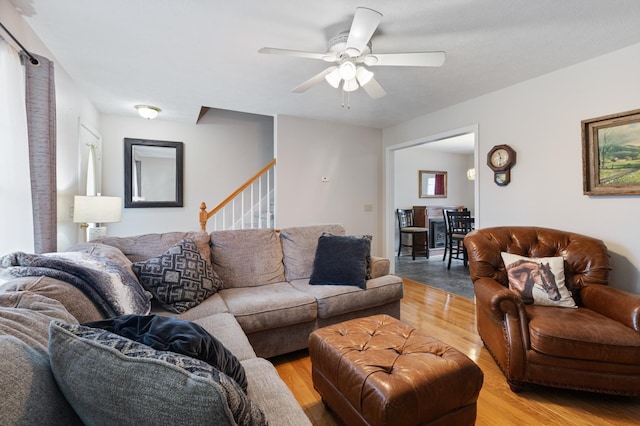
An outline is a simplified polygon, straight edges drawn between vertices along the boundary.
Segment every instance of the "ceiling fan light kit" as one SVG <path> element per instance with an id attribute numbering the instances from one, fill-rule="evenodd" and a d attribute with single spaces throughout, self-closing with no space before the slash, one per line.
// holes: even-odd
<path id="1" fill-rule="evenodd" d="M 371 39 L 382 19 L 382 14 L 372 9 L 361 7 L 357 7 L 355 13 L 350 30 L 341 32 L 330 40 L 327 53 L 318 53 L 267 47 L 260 49 L 258 53 L 281 55 L 323 60 L 323 61 L 337 64 L 325 69 L 293 89 L 293 93 L 301 93 L 325 80 L 334 88 L 339 89 L 342 82 L 342 92 L 356 91 L 361 86 L 373 100 L 385 96 L 386 92 L 374 78 L 374 73 L 368 70 L 362 65 L 373 66 L 394 66 L 437 67 L 442 66 L 446 58 L 445 52 L 428 52 L 373 54 L 371 48 Z"/>

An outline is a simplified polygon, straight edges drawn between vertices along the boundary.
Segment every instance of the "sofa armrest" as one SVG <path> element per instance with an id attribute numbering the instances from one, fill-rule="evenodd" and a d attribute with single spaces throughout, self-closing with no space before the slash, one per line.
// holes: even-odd
<path id="1" fill-rule="evenodd" d="M 640 332 L 640 295 L 634 294 L 610 287 L 602 285 L 588 285 L 581 289 L 580 294 L 584 307 L 590 309 L 607 317 L 615 320 L 633 329 L 637 332 Z"/>
<path id="2" fill-rule="evenodd" d="M 386 258 L 371 256 L 370 259 L 370 278 L 375 278 L 384 276 L 389 274 L 390 268 L 390 259 Z"/>

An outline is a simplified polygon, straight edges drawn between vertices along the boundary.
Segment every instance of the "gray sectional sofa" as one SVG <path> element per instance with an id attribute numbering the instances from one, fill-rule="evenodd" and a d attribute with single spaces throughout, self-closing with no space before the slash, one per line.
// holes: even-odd
<path id="1" fill-rule="evenodd" d="M 95 407 L 100 406 L 103 390 L 101 384 L 119 373 L 128 382 L 127 371 L 148 371 L 144 370 L 124 370 L 111 373 L 112 362 L 93 365 L 93 358 L 67 359 L 68 354 L 55 345 L 68 345 L 70 340 L 82 348 L 75 352 L 76 357 L 95 349 L 95 344 L 86 338 L 80 324 L 126 314 L 151 314 L 189 321 L 200 326 L 225 346 L 245 369 L 247 381 L 246 398 L 260 410 L 268 423 L 275 425 L 301 425 L 309 423 L 302 409 L 267 358 L 306 348 L 310 332 L 317 328 L 352 318 L 384 313 L 399 317 L 403 286 L 401 278 L 389 274 L 389 259 L 371 257 L 366 260 L 366 277 L 362 283 L 319 285 L 309 283 L 333 277 L 320 276 L 314 263 L 319 240 L 324 234 L 344 235 L 344 230 L 339 224 L 271 230 L 248 230 L 201 232 L 175 232 L 127 237 L 110 237 L 77 246 L 59 255 L 67 260 L 82 264 L 75 256 L 104 259 L 126 271 L 124 284 L 102 300 L 88 294 L 84 287 L 55 274 L 39 275 L 34 261 L 24 276 L 11 279 L 0 286 L 0 395 L 0 424 L 79 424 L 93 421 L 90 395 L 95 392 Z M 183 294 L 206 296 L 187 309 L 176 309 L 145 291 L 139 293 L 127 279 L 142 280 L 140 265 L 159 276 L 170 277 L 175 264 L 159 273 L 153 262 L 162 266 L 168 253 L 183 241 L 193 242 L 200 256 L 210 264 L 214 277 L 207 278 L 210 288 L 187 289 Z M 171 423 L 170 418 L 156 413 L 173 407 L 192 407 L 170 383 L 166 388 L 168 402 L 140 392 L 119 402 L 123 412 L 140 409 L 141 403 L 149 410 L 148 424 Z M 212 424 L 238 423 L 236 404 L 232 417 L 228 409 L 220 415 L 229 419 L 211 419 Z M 328 269 L 340 270 L 342 259 L 329 258 Z M 8 259 L 3 259 L 4 270 L 22 270 Z M 217 382 L 212 390 L 229 400 L 229 390 L 221 391 Z M 130 312 L 136 305 L 150 304 L 146 312 Z M 188 378 L 199 386 L 214 386 L 205 380 Z M 152 369 L 149 376 L 162 380 L 164 376 Z M 73 377 L 84 377 L 83 388 L 73 381 Z M 92 370 L 103 379 L 87 380 Z M 107 423 L 120 420 L 115 417 L 101 419 Z M 170 298 L 175 296 L 175 288 L 166 293 Z M 122 388 L 135 389 L 133 385 L 122 383 Z M 157 369 L 156 360 L 146 361 Z M 122 354 L 109 354 L 119 360 Z M 83 397 L 84 408 L 78 407 Z M 188 424 L 197 424 L 193 417 Z"/>

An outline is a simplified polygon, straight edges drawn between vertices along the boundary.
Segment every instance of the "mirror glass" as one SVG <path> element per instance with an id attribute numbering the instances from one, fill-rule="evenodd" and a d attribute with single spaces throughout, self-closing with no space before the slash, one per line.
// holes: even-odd
<path id="1" fill-rule="evenodd" d="M 183 143 L 125 138 L 125 208 L 138 207 L 183 207 Z"/>
<path id="2" fill-rule="evenodd" d="M 447 171 L 431 171 L 419 170 L 419 198 L 447 198 Z"/>

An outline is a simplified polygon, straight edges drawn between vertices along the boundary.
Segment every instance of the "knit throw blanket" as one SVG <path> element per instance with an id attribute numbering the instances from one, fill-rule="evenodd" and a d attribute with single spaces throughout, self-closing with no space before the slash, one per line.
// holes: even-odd
<path id="1" fill-rule="evenodd" d="M 42 255 L 19 252 L 14 252 L 0 258 L 0 277 L 7 279 L 31 276 L 45 276 L 67 282 L 82 291 L 106 317 L 111 317 L 129 314 L 149 314 L 151 307 L 151 296 L 128 271 L 112 260 L 85 253 L 76 252 L 54 253 Z"/>

